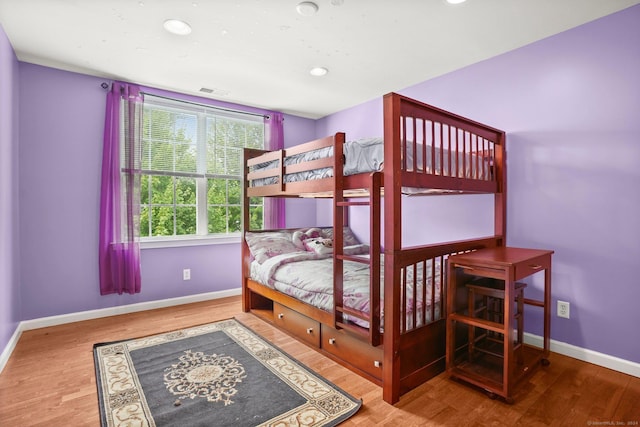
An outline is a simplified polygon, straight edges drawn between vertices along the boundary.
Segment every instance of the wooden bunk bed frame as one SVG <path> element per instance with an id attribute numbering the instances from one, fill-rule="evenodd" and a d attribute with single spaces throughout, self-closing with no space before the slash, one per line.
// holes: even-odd
<path id="1" fill-rule="evenodd" d="M 333 225 L 334 311 L 326 312 L 250 279 L 251 254 L 244 238 L 242 246 L 243 311 L 249 311 L 281 328 L 334 360 L 382 387 L 384 400 L 394 405 L 402 395 L 445 369 L 445 319 L 446 259 L 450 255 L 488 247 L 503 246 L 506 239 L 506 164 L 504 132 L 395 93 L 384 95 L 384 171 L 343 176 L 343 147 L 346 135 L 340 133 L 283 150 L 271 151 L 245 149 L 245 161 L 243 235 L 249 231 L 249 199 L 255 197 L 332 197 L 334 206 Z M 435 193 L 494 193 L 494 235 L 489 237 L 403 248 L 401 238 L 402 191 L 406 187 L 431 189 Z M 343 261 L 368 262 L 370 267 L 370 314 L 342 307 Z M 343 254 L 343 228 L 347 223 L 349 206 L 368 205 L 370 213 L 369 257 L 365 259 Z M 417 289 L 433 288 L 430 301 L 425 301 L 422 307 L 416 307 L 417 295 L 407 297 L 404 285 L 408 271 L 432 269 L 430 279 L 425 279 Z M 333 177 L 286 183 L 285 175 L 325 167 L 333 168 Z M 333 147 L 333 156 L 286 166 L 285 158 L 324 147 Z M 359 327 L 344 321 L 344 314 L 369 321 L 369 328 Z M 254 166 L 276 160 L 278 168 L 256 171 Z M 380 295 L 381 253 L 384 257 L 384 298 Z M 430 260 L 440 261 L 440 274 L 436 275 Z M 269 178 L 275 183 L 256 186 L 256 180 Z M 431 168 L 426 168 L 428 157 L 434 162 Z M 415 143 L 423 143 L 421 153 Z M 459 177 L 461 169 L 468 172 Z M 403 155 L 411 151 L 415 156 Z M 456 170 L 456 177 L 448 171 Z M 384 224 L 384 238 L 380 235 Z M 384 223 L 380 220 L 384 210 Z M 381 308 L 385 315 L 381 321 Z"/>

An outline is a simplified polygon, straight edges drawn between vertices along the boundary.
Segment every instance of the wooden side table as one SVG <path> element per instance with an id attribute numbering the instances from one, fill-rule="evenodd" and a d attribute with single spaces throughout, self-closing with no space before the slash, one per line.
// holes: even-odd
<path id="1" fill-rule="evenodd" d="M 553 251 L 547 250 L 506 247 L 495 247 L 452 256 L 448 259 L 446 359 L 447 371 L 451 377 L 457 378 L 487 390 L 491 396 L 496 395 L 502 396 L 507 402 L 513 402 L 513 392 L 515 384 L 537 364 L 548 364 L 551 311 L 551 264 Z M 515 306 L 516 282 L 544 270 L 544 296 L 543 300 L 524 299 L 525 304 L 540 307 L 544 310 L 544 343 L 542 348 L 525 345 L 516 362 L 514 355 L 514 342 L 512 335 L 515 328 L 522 329 L 522 321 L 516 318 L 517 311 Z M 471 313 L 465 312 L 466 305 L 458 302 L 458 290 L 464 290 L 466 284 L 480 278 L 493 279 L 504 283 L 504 306 L 503 322 L 497 322 L 476 317 Z M 468 330 L 479 328 L 500 334 L 504 337 L 499 358 L 468 356 Z M 459 334 L 456 341 L 456 330 L 467 328 L 467 334 Z"/>

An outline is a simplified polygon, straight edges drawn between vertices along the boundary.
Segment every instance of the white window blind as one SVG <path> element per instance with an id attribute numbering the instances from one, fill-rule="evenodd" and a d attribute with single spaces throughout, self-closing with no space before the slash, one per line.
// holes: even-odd
<path id="1" fill-rule="evenodd" d="M 191 103 L 168 99 L 147 94 L 144 99 L 141 163 L 141 237 L 153 238 L 159 236 L 226 235 L 240 232 L 242 214 L 241 209 L 242 151 L 244 147 L 264 149 L 264 116 L 228 111 Z M 254 200 L 251 207 L 252 225 L 262 227 L 262 200 Z"/>

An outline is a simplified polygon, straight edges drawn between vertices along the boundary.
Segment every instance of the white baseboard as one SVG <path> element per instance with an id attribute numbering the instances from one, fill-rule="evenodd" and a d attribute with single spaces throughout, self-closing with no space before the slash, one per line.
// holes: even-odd
<path id="1" fill-rule="evenodd" d="M 241 295 L 241 288 L 226 290 L 154 301 L 126 305 L 86 311 L 23 321 L 19 323 L 10 340 L 0 355 L 0 373 L 2 372 L 18 341 L 23 331 L 36 329 L 87 320 L 142 311 L 190 303 L 223 298 L 231 296 Z"/>
<path id="2" fill-rule="evenodd" d="M 554 340 L 550 340 L 550 351 L 568 356 L 580 360 L 640 378 L 640 363 L 630 361 L 594 351 L 575 346 L 570 344 Z M 528 333 L 524 333 L 524 343 L 539 347 L 543 347 L 543 337 Z"/>
<path id="3" fill-rule="evenodd" d="M 92 319 L 184 304 L 222 298 L 241 294 L 241 289 L 227 290 L 168 299 L 100 309 L 24 321 L 20 322 L 13 335 L 0 356 L 0 373 L 2 372 L 18 341 L 23 331 Z M 551 340 L 550 345 L 551 351 L 640 378 L 640 363 L 630 361 L 579 347 L 559 341 Z M 524 338 L 525 343 L 539 347 L 543 347 L 543 338 L 537 335 L 525 333 Z"/>
<path id="4" fill-rule="evenodd" d="M 15 348 L 20 337 L 22 333 L 21 324 L 18 325 L 12 336 L 0 355 L 0 372 L 1 374 L 12 353 Z"/>

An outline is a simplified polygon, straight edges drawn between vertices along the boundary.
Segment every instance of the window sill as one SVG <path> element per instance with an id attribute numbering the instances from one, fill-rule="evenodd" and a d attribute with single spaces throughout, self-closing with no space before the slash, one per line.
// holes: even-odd
<path id="1" fill-rule="evenodd" d="M 190 236 L 172 237 L 146 238 L 140 241 L 140 249 L 172 248 L 179 247 L 200 246 L 209 245 L 234 244 L 239 244 L 241 240 L 240 234 L 235 234 L 216 237 L 212 236 Z"/>

